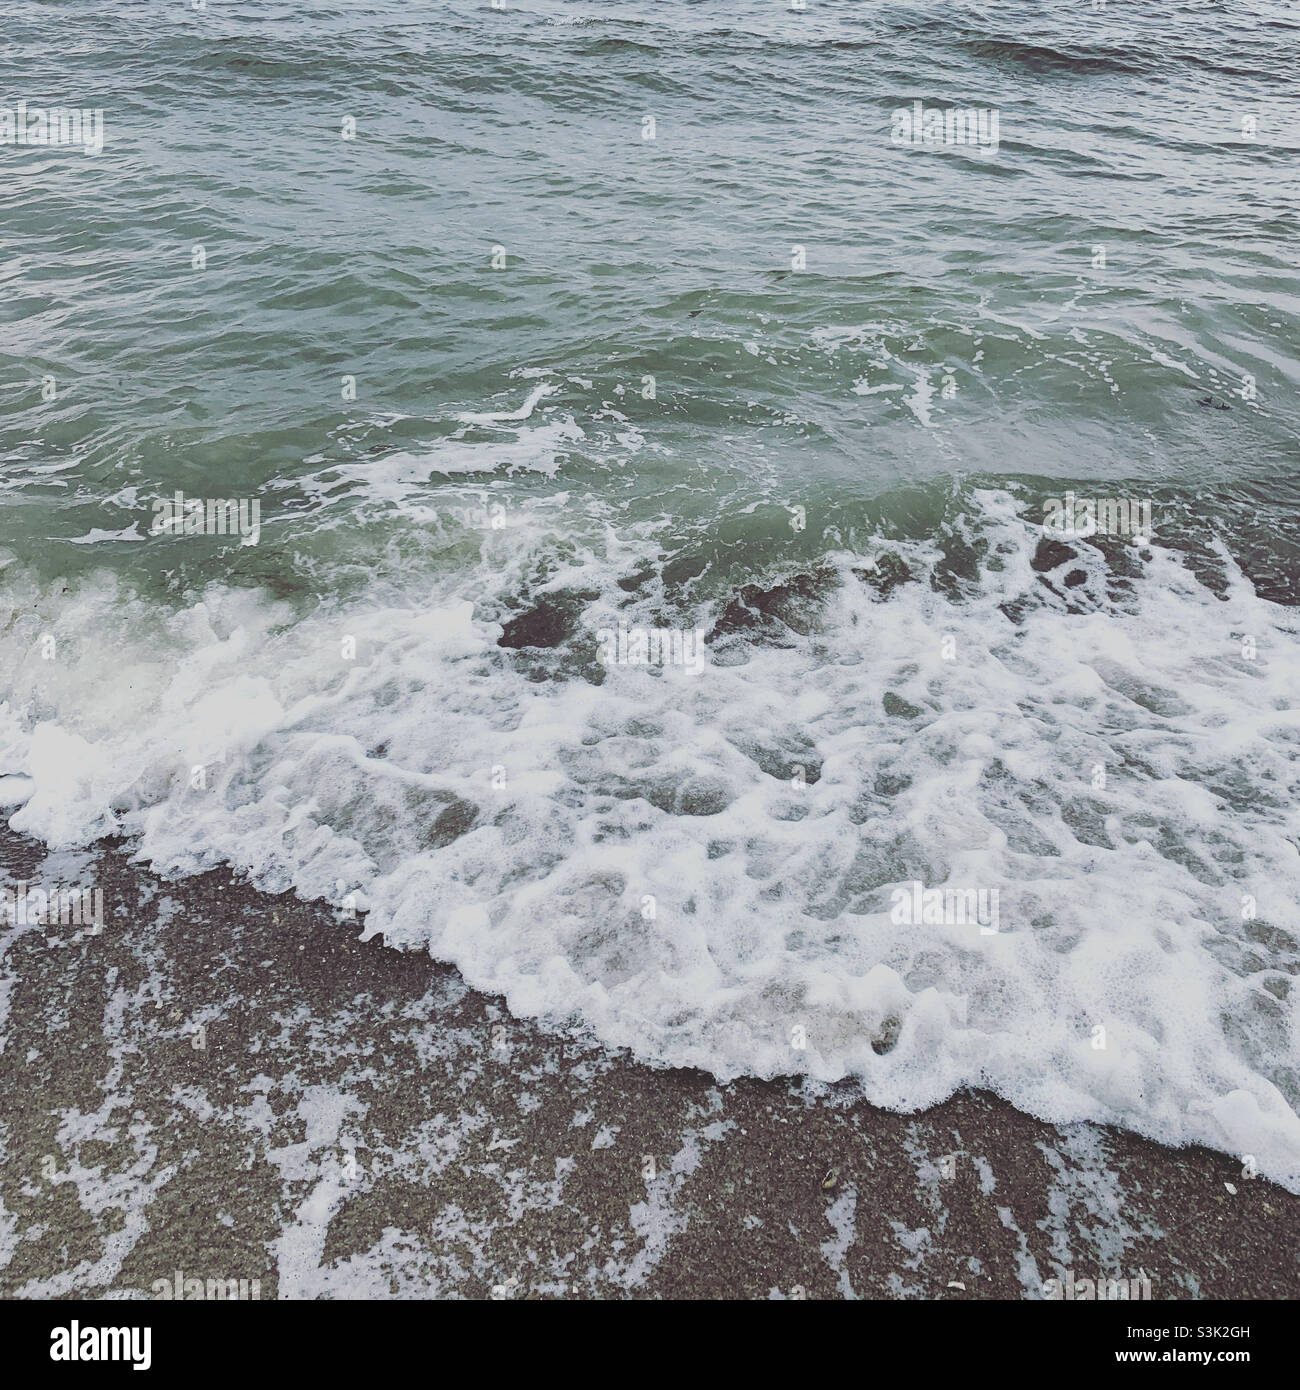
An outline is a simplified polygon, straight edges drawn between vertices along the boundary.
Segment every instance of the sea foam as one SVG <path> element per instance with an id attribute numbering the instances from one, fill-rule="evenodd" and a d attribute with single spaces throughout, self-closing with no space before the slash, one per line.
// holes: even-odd
<path id="1" fill-rule="evenodd" d="M 11 695 L 0 711 L 0 772 L 26 799 L 10 824 L 60 847 L 125 832 L 155 870 L 178 876 L 229 863 L 261 886 L 367 910 L 363 932 L 452 961 L 475 987 L 503 994 L 515 1013 L 586 1025 L 604 1042 L 656 1063 L 706 1068 L 721 1078 L 802 1073 L 825 1081 L 854 1077 L 868 1100 L 903 1111 L 933 1105 L 961 1086 L 985 1086 L 1050 1121 L 1112 1121 L 1169 1143 L 1203 1142 L 1300 1191 L 1300 1031 L 1292 981 L 1300 967 L 1300 860 L 1295 839 L 1300 658 L 1296 611 L 1263 601 L 1224 555 L 1222 592 L 1211 592 L 1172 550 L 1151 546 L 1121 599 L 1108 598 L 1095 563 L 1069 588 L 1033 567 L 1037 538 L 1004 493 L 979 498 L 987 559 L 960 597 L 926 581 L 939 557 L 925 541 L 893 546 L 915 578 L 882 594 L 860 554 L 827 557 L 835 578 L 780 644 L 716 633 L 704 672 L 612 664 L 591 675 L 599 628 L 641 618 L 610 559 L 588 554 L 552 580 L 553 589 L 582 575 L 593 598 L 559 651 L 571 664 L 541 674 L 526 652 L 500 647 L 501 613 L 458 598 L 454 583 L 426 598 L 297 612 L 255 591 L 218 588 L 174 611 L 131 598 L 101 574 L 60 595 L 36 591 L 13 567 L 3 575 L 1 642 Z M 890 895 L 914 884 L 999 892 L 996 932 L 965 921 L 893 921 Z M 57 635 L 58 660 L 34 656 L 42 631 Z"/>

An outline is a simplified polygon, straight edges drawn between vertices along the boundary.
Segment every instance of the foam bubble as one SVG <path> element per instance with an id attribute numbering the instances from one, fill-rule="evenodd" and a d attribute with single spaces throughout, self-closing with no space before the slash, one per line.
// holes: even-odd
<path id="1" fill-rule="evenodd" d="M 1261 1171 L 1300 1191 L 1299 1030 L 1291 980 L 1300 968 L 1300 866 L 1294 841 L 1300 662 L 1295 613 L 1260 599 L 1224 556 L 1225 591 L 1212 594 L 1172 551 L 1154 548 L 1120 600 L 1093 570 L 1068 589 L 1032 568 L 1035 539 L 1004 495 L 985 495 L 979 520 L 990 550 L 960 600 L 930 582 L 899 583 L 883 601 L 857 556 L 830 557 L 838 579 L 780 643 L 720 639 L 703 674 L 609 665 L 597 684 L 499 646 L 500 624 L 451 594 L 403 606 L 386 601 L 299 616 L 250 592 L 217 590 L 174 614 L 128 602 L 101 576 L 56 602 L 7 572 L 1 642 L 14 691 L 0 713 L 0 764 L 33 784 L 12 825 L 60 846 L 127 832 L 158 870 L 185 875 L 227 861 L 268 889 L 370 905 L 365 931 L 454 962 L 474 986 L 504 994 L 516 1013 L 585 1022 L 602 1040 L 658 1062 L 706 1068 L 723 1078 L 803 1072 L 826 1081 L 854 1075 L 871 1101 L 902 1110 L 932 1105 L 962 1085 L 987 1086 L 1040 1117 L 1117 1122 L 1170 1143 L 1199 1142 L 1254 1157 Z M 573 671 L 593 660 L 601 624 L 642 616 L 615 583 L 621 569 L 589 556 L 552 580 L 556 588 L 580 575 L 595 593 L 560 653 Z M 997 890 L 998 926 L 894 921 L 895 889 Z M 52 619 L 61 636 L 59 661 L 41 667 L 26 657 Z M 907 563 L 924 578 L 936 548 L 914 542 Z M 356 657 L 340 655 L 345 633 L 360 635 Z"/>

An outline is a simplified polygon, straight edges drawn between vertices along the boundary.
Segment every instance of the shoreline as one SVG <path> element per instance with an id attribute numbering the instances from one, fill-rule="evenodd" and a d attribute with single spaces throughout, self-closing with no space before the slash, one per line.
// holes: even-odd
<path id="1" fill-rule="evenodd" d="M 652 1069 L 573 1033 L 549 1033 L 468 986 L 451 966 L 368 942 L 320 906 L 252 890 L 222 869 L 172 884 L 131 863 L 122 844 L 58 853 L 3 828 L 0 865 L 11 880 L 96 884 L 109 907 L 102 934 L 61 926 L 5 928 L 0 1129 L 0 1298 L 154 1298 L 156 1282 L 241 1280 L 266 1298 L 1042 1298 L 1047 1279 L 1148 1279 L 1153 1299 L 1300 1297 L 1300 1199 L 1263 1178 L 1243 1178 L 1239 1160 L 1202 1148 L 1169 1149 L 1129 1132 L 1093 1124 L 1048 1125 L 988 1093 L 961 1092 L 928 1111 L 899 1115 L 853 1099 L 853 1087 L 807 1088 L 794 1080 L 718 1082 L 703 1073 Z"/>

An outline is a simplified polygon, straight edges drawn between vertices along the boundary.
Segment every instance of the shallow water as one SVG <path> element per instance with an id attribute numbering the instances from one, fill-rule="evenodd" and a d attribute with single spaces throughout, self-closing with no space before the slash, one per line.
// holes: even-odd
<path id="1" fill-rule="evenodd" d="M 735 1074 L 856 1075 L 872 1101 L 909 1110 L 980 1084 L 1051 1120 L 1094 1118 L 1254 1156 L 1269 1175 L 1300 1186 L 1298 734 L 1296 295 L 1296 15 L 1287 5 L 834 5 L 417 6 L 366 1 L 311 11 L 288 5 L 6 4 L 5 100 L 102 108 L 103 152 L 3 145 L 0 468 L 0 774 L 16 827 L 63 847 L 122 832 L 170 874 L 228 861 L 264 887 L 328 899 L 395 944 L 425 946 L 525 1014 L 576 1019 L 647 1059 Z M 895 144 L 893 114 L 915 103 L 997 112 L 998 148 Z M 1044 532 L 1049 506 L 1067 496 L 1149 504 L 1149 525 L 1102 537 Z M 245 536 L 153 533 L 158 503 L 176 495 L 244 501 Z M 981 921 L 897 921 L 912 885 L 984 893 Z M 635 651 L 636 630 L 670 635 L 666 667 L 600 660 Z"/>

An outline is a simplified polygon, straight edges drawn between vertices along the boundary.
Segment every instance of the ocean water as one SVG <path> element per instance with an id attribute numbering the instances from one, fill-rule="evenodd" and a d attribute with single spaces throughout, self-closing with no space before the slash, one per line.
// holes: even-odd
<path id="1" fill-rule="evenodd" d="M 973 1084 L 1050 1120 L 1102 1119 L 1172 1143 L 1209 1143 L 1300 1191 L 1300 504 L 1297 297 L 1300 12 L 1281 1 L 963 4 L 662 0 L 491 5 L 375 0 L 317 6 L 208 0 L 0 2 L 0 789 L 12 826 L 62 849 L 121 835 L 144 862 L 178 877 L 229 863 L 262 888 L 326 900 L 392 945 L 431 951 L 511 1006 L 659 1062 L 736 1075 L 850 1078 L 876 1104 L 917 1110 Z M 3 140 L 19 104 L 102 111 L 103 150 Z M 983 144 L 911 142 L 916 104 L 982 112 Z M 177 496 L 234 501 L 235 535 L 158 526 Z M 1115 502 L 1104 533 L 1073 535 L 1046 524 L 1069 496 Z M 655 633 L 667 660 L 634 659 Z"/>

